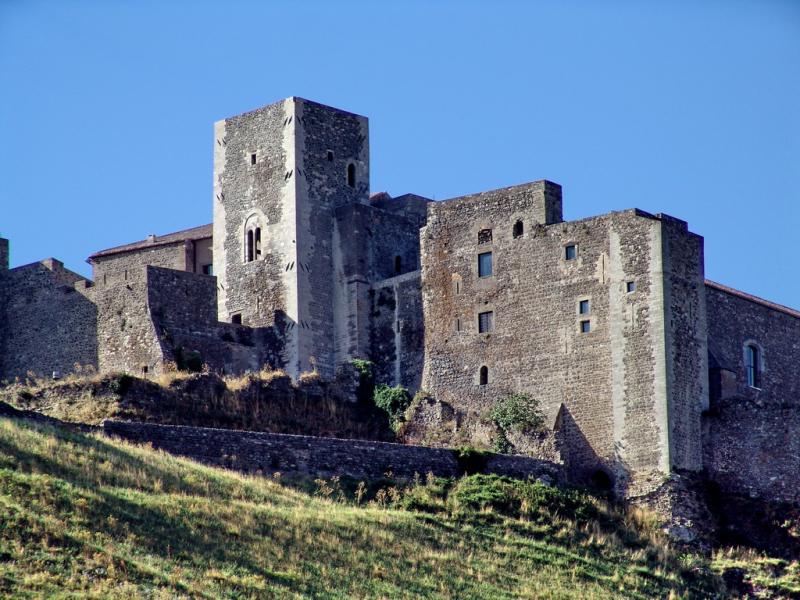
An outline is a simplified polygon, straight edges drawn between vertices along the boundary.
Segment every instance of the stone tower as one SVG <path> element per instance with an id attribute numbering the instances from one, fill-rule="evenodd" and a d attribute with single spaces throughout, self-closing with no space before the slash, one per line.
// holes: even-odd
<path id="1" fill-rule="evenodd" d="M 275 327 L 282 347 L 277 350 L 287 371 L 294 376 L 315 366 L 325 377 L 334 375 L 334 261 L 339 249 L 334 247 L 334 211 L 342 206 L 369 203 L 368 119 L 357 115 L 294 97 L 215 123 L 213 256 L 215 273 L 218 278 L 218 319 L 255 327 Z"/>

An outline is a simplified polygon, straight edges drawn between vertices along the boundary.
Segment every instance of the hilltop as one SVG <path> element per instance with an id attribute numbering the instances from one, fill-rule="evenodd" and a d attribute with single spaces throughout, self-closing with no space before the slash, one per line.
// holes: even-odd
<path id="1" fill-rule="evenodd" d="M 214 598 L 295 597 L 586 598 L 659 598 L 728 597 L 728 591 L 707 560 L 671 549 L 640 514 L 623 515 L 601 500 L 579 492 L 490 476 L 473 476 L 456 481 L 429 478 L 403 490 L 390 481 L 348 486 L 336 480 L 307 483 L 307 490 L 288 487 L 279 480 L 251 477 L 203 466 L 140 446 L 32 422 L 0 419 L 0 592 L 7 597 L 201 597 Z M 800 588 L 796 565 L 783 565 L 784 577 L 772 585 Z"/>

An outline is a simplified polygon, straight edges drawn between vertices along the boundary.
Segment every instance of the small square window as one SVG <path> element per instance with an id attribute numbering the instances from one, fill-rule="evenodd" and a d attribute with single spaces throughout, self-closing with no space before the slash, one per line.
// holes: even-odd
<path id="1" fill-rule="evenodd" d="M 590 321 L 588 320 L 584 320 L 580 322 L 580 332 L 583 333 L 589 333 L 591 329 Z"/>
<path id="2" fill-rule="evenodd" d="M 478 254 L 478 274 L 480 278 L 492 276 L 493 272 L 493 267 L 492 254 L 493 253 L 489 252 Z"/>
<path id="3" fill-rule="evenodd" d="M 479 313 L 478 317 L 479 333 L 488 333 L 493 331 L 493 313 L 494 312 L 490 311 Z"/>
<path id="4" fill-rule="evenodd" d="M 636 291 L 636 285 L 635 281 L 628 281 L 626 284 L 626 292 L 628 293 L 632 293 Z"/>
<path id="5" fill-rule="evenodd" d="M 213 265 L 211 264 L 204 264 L 206 265 L 202 265 L 202 273 L 206 275 L 212 275 L 213 273 Z"/>
<path id="6" fill-rule="evenodd" d="M 239 325 L 243 324 L 242 323 L 242 317 L 241 313 L 236 313 L 231 316 L 231 323 Z"/>
<path id="7" fill-rule="evenodd" d="M 577 247 L 574 243 L 569 245 L 565 246 L 565 260 L 575 260 L 577 257 Z"/>
<path id="8" fill-rule="evenodd" d="M 255 165 L 257 161 L 257 157 L 256 153 L 251 153 L 250 156 L 250 163 L 251 165 Z"/>
<path id="9" fill-rule="evenodd" d="M 590 310 L 590 304 L 589 300 L 582 300 L 580 301 L 579 302 L 579 314 L 586 315 L 584 314 L 589 314 Z"/>

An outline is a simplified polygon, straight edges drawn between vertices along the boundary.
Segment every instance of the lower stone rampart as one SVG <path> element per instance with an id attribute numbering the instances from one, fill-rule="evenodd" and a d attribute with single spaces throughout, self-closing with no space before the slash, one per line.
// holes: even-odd
<path id="1" fill-rule="evenodd" d="M 430 472 L 437 476 L 458 476 L 466 471 L 464 461 L 457 458 L 457 450 L 361 440 L 354 440 L 180 426 L 171 426 L 130 422 L 106 421 L 103 426 L 106 433 L 132 442 L 149 443 L 155 448 L 207 464 L 246 472 L 267 474 L 277 472 L 284 474 L 318 477 L 345 476 L 368 479 L 382 478 L 390 471 L 393 477 L 412 478 L 416 474 L 423 476 Z M 562 480 L 560 468 L 549 462 L 521 456 L 488 455 L 480 471 L 515 477 L 522 477 L 547 475 L 556 480 Z"/>

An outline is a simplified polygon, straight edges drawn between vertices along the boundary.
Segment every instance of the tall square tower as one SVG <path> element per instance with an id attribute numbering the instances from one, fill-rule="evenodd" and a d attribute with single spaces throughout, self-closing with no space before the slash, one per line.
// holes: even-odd
<path id="1" fill-rule="evenodd" d="M 294 376 L 315 366 L 325 377 L 334 375 L 334 312 L 335 283 L 334 210 L 349 204 L 369 204 L 369 155 L 368 118 L 294 97 L 215 123 L 214 194 L 214 271 L 218 279 L 219 319 L 255 327 L 275 327 L 281 346 L 278 350 L 284 368 Z"/>

